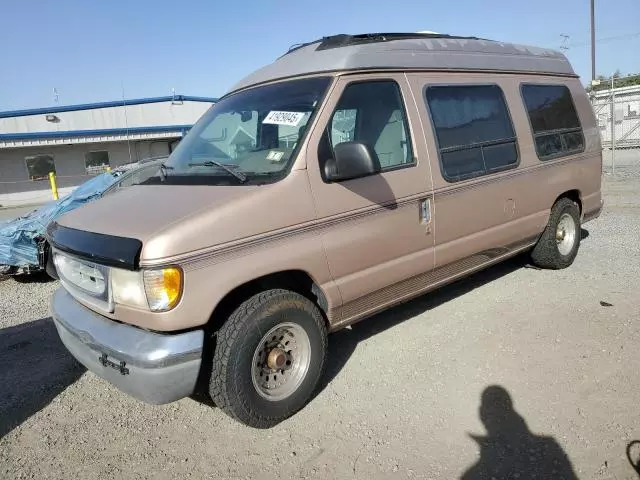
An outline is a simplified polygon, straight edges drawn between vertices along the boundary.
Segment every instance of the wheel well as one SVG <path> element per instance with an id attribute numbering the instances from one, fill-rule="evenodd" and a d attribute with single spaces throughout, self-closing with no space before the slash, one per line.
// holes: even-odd
<path id="1" fill-rule="evenodd" d="M 581 196 L 579 190 L 570 190 L 565 192 L 558 197 L 554 203 L 554 204 L 559 200 L 563 198 L 568 198 L 575 202 L 578 206 L 581 214 L 582 212 L 582 207 Z"/>
<path id="2" fill-rule="evenodd" d="M 274 273 L 255 279 L 237 287 L 226 295 L 218 304 L 212 313 L 207 327 L 212 331 L 216 331 L 242 302 L 261 291 L 278 288 L 289 290 L 301 294 L 316 304 L 324 314 L 326 319 L 328 308 L 328 301 L 320 288 L 306 272 L 299 270 L 289 270 Z"/>

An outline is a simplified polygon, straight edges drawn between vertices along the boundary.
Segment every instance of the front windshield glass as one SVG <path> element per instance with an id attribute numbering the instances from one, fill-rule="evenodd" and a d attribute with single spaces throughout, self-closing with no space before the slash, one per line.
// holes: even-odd
<path id="1" fill-rule="evenodd" d="M 240 184 L 255 181 L 274 181 L 285 175 L 294 158 L 307 126 L 320 103 L 330 81 L 330 77 L 315 77 L 258 87 L 223 98 L 203 116 L 170 156 L 162 173 L 162 180 L 168 183 L 181 183 L 186 180 L 208 183 Z"/>

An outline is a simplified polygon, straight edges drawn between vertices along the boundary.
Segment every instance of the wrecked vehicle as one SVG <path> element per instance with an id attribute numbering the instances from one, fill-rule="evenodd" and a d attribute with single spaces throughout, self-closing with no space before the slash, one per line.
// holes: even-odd
<path id="1" fill-rule="evenodd" d="M 69 194 L 58 200 L 49 202 L 23 216 L 10 220 L 0 222 L 0 275 L 7 275 L 30 274 L 45 271 L 52 277 L 56 277 L 48 243 L 44 235 L 48 224 L 60 216 L 81 206 L 124 187 L 139 183 L 155 173 L 164 157 L 143 162 L 127 164 L 119 167 L 110 172 L 106 172 L 96 176 L 80 185 Z"/>

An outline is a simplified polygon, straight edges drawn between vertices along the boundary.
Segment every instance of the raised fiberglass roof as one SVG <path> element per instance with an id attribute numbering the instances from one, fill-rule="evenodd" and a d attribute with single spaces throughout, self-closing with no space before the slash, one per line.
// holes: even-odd
<path id="1" fill-rule="evenodd" d="M 358 70 L 396 69 L 411 70 L 421 69 L 436 70 L 472 70 L 538 73 L 576 76 L 565 55 L 555 50 L 469 37 L 424 33 L 391 33 L 386 34 L 336 35 L 293 47 L 274 62 L 254 72 L 237 83 L 231 91 L 275 80 L 313 73 Z"/>

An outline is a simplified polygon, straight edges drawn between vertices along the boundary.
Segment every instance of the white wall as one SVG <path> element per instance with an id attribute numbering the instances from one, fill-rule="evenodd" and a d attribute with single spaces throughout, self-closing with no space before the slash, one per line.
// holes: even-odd
<path id="1" fill-rule="evenodd" d="M 185 101 L 181 103 L 164 102 L 133 105 L 104 108 L 54 113 L 59 122 L 47 122 L 45 114 L 4 118 L 0 118 L 0 132 L 7 133 L 51 132 L 62 131 L 86 130 L 178 125 L 193 125 L 212 104 L 207 102 Z"/>

